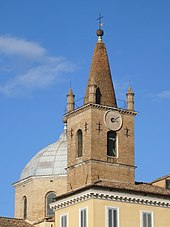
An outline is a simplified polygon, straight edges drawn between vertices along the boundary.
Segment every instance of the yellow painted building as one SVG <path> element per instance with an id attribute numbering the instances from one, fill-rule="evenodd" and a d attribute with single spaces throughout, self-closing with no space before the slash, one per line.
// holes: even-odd
<path id="1" fill-rule="evenodd" d="M 148 226 L 152 226 L 168 227 L 170 222 L 170 203 L 168 198 L 148 193 L 147 196 L 145 192 L 138 192 L 132 191 L 128 189 L 114 189 L 114 186 L 107 188 L 103 189 L 103 187 L 97 186 L 92 187 L 87 187 L 82 193 L 80 189 L 72 195 L 69 194 L 59 198 L 57 202 L 53 203 L 52 207 L 56 210 L 55 219 L 56 227 L 70 226 L 81 227 L 98 227 L 96 226 L 115 227 L 125 227 L 140 226 L 138 227 Z M 86 221 L 81 225 L 81 220 L 84 221 L 81 216 L 81 212 L 86 209 Z M 62 225 L 61 220 L 64 215 L 67 220 L 67 225 Z M 109 216 L 109 212 L 111 213 Z"/>

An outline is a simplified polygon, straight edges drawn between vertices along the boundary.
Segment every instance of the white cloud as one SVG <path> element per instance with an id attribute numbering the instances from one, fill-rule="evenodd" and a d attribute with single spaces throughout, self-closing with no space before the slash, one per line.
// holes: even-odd
<path id="1" fill-rule="evenodd" d="M 27 93 L 34 90 L 45 89 L 59 81 L 64 73 L 71 72 L 75 70 L 75 65 L 70 62 L 66 59 L 62 57 L 49 56 L 46 50 L 38 44 L 34 42 L 30 42 L 25 40 L 14 37 L 8 37 L 2 36 L 0 39 L 0 56 L 5 56 L 5 60 L 0 60 L 0 67 L 1 75 L 3 75 L 3 81 L 0 77 L 0 93 L 10 96 L 19 95 Z"/>
<path id="2" fill-rule="evenodd" d="M 157 98 L 164 99 L 170 99 L 170 90 L 164 90 L 158 93 L 159 94 L 153 95 Z"/>
<path id="3" fill-rule="evenodd" d="M 148 97 L 155 101 L 162 100 L 162 101 L 165 100 L 170 100 L 170 90 L 163 90 L 157 93 L 150 92 L 146 94 L 146 97 Z"/>
<path id="4" fill-rule="evenodd" d="M 0 53 L 3 53 L 7 55 L 17 55 L 27 57 L 35 58 L 44 56 L 46 52 L 46 50 L 38 44 L 38 43 L 25 40 L 20 38 L 7 36 L 0 36 Z"/>

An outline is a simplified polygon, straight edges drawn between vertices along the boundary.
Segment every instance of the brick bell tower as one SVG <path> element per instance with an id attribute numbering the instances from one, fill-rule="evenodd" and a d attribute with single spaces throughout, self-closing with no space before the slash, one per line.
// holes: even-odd
<path id="1" fill-rule="evenodd" d="M 68 175 L 67 184 L 68 191 L 74 190 L 99 181 L 118 182 L 125 182 L 134 183 L 135 168 L 134 163 L 134 117 L 136 113 L 134 110 L 134 93 L 130 87 L 127 93 L 127 109 L 118 108 L 115 95 L 106 48 L 102 40 L 104 33 L 100 27 L 97 31 L 98 40 L 94 52 L 84 101 L 84 105 L 76 109 L 74 107 L 74 95 L 71 88 L 67 96 L 67 112 L 64 116 L 64 120 L 67 125 L 67 171 Z"/>

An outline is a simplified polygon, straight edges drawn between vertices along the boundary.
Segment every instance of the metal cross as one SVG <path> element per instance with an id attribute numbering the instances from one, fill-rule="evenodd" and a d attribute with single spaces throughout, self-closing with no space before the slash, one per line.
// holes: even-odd
<path id="1" fill-rule="evenodd" d="M 127 138 L 130 136 L 129 133 L 129 128 L 126 127 L 125 130 L 125 134 Z"/>
<path id="2" fill-rule="evenodd" d="M 85 132 L 89 131 L 88 130 L 88 124 L 89 123 L 85 122 L 84 127 Z"/>
<path id="3" fill-rule="evenodd" d="M 102 125 L 99 120 L 99 123 L 96 123 L 98 127 L 96 130 L 98 130 L 99 134 L 101 130 L 102 132 L 101 125 Z"/>
<path id="4" fill-rule="evenodd" d="M 102 14 L 100 13 L 99 12 L 99 17 L 97 19 L 99 22 L 99 29 L 101 29 L 103 24 L 101 21 L 101 19 L 104 17 L 100 15 Z"/>
<path id="5" fill-rule="evenodd" d="M 73 131 L 74 131 L 71 127 L 70 133 L 71 139 L 73 136 Z"/>

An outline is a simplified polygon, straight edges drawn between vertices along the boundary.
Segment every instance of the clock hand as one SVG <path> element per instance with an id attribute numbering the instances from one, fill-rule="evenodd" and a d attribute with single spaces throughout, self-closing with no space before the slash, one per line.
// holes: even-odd
<path id="1" fill-rule="evenodd" d="M 115 118 L 111 118 L 111 122 L 113 123 L 117 121 L 116 120 L 121 116 L 119 116 Z"/>
<path id="2" fill-rule="evenodd" d="M 116 118 L 114 119 L 116 120 L 121 117 L 119 116 Z"/>

